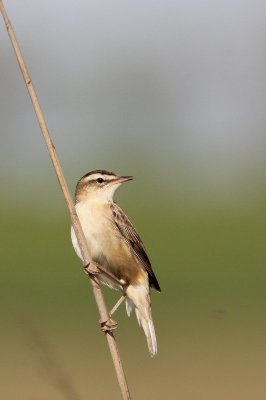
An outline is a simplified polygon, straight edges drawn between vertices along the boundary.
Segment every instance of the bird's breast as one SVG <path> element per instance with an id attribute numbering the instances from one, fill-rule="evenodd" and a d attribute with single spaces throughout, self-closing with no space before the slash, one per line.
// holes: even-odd
<path id="1" fill-rule="evenodd" d="M 91 258 L 96 262 L 108 269 L 120 279 L 124 279 L 127 283 L 137 279 L 144 272 L 134 256 L 131 248 L 116 228 L 112 218 L 112 212 L 108 204 L 88 204 L 80 202 L 76 205 L 76 209 L 87 243 Z M 74 232 L 72 231 L 72 242 L 75 249 L 80 258 L 82 258 L 78 246 Z"/>
<path id="2" fill-rule="evenodd" d="M 84 233 L 87 243 L 89 250 L 91 256 L 94 260 L 99 258 L 102 254 L 105 247 L 109 231 L 110 230 L 108 222 L 108 210 L 96 203 L 91 205 L 86 203 L 81 202 L 76 205 L 76 210 Z"/>

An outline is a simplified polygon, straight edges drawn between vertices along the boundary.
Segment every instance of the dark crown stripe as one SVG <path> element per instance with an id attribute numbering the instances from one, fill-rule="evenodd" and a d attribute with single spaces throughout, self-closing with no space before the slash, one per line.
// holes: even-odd
<path id="1" fill-rule="evenodd" d="M 112 172 L 105 170 L 95 170 L 91 171 L 84 175 L 80 180 L 81 180 L 91 175 L 99 173 L 98 174 L 108 175 L 112 176 L 112 175 L 116 176 L 116 174 Z"/>

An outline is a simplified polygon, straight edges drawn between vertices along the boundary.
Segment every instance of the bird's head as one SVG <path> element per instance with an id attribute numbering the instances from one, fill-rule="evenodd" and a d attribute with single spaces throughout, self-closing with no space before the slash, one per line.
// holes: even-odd
<path id="1" fill-rule="evenodd" d="M 104 170 L 95 170 L 86 174 L 79 180 L 77 184 L 75 193 L 76 203 L 91 198 L 100 199 L 108 201 L 111 201 L 116 190 L 121 184 L 128 181 L 134 178 L 131 176 L 120 176 L 115 174 L 115 173 Z"/>

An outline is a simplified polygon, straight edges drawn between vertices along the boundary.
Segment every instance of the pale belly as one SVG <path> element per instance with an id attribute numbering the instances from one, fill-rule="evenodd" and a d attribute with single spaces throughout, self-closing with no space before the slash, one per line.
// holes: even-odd
<path id="1" fill-rule="evenodd" d="M 147 273 L 140 264 L 129 245 L 123 239 L 120 233 L 112 224 L 111 219 L 106 218 L 102 219 L 102 210 L 96 208 L 93 213 L 87 207 L 83 207 L 78 204 L 76 208 L 85 236 L 91 258 L 114 274 L 118 279 L 122 279 L 127 283 L 137 283 L 140 278 Z M 76 238 L 75 234 L 72 227 L 71 231 L 71 235 L 73 246 L 78 256 L 82 259 L 80 250 Z M 114 286 L 107 281 L 109 285 Z"/>

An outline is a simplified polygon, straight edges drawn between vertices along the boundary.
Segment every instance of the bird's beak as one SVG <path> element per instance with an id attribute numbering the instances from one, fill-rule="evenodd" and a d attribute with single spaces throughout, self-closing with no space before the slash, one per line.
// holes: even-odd
<path id="1" fill-rule="evenodd" d="M 117 178 L 116 182 L 123 183 L 134 179 L 133 176 L 121 176 Z"/>

